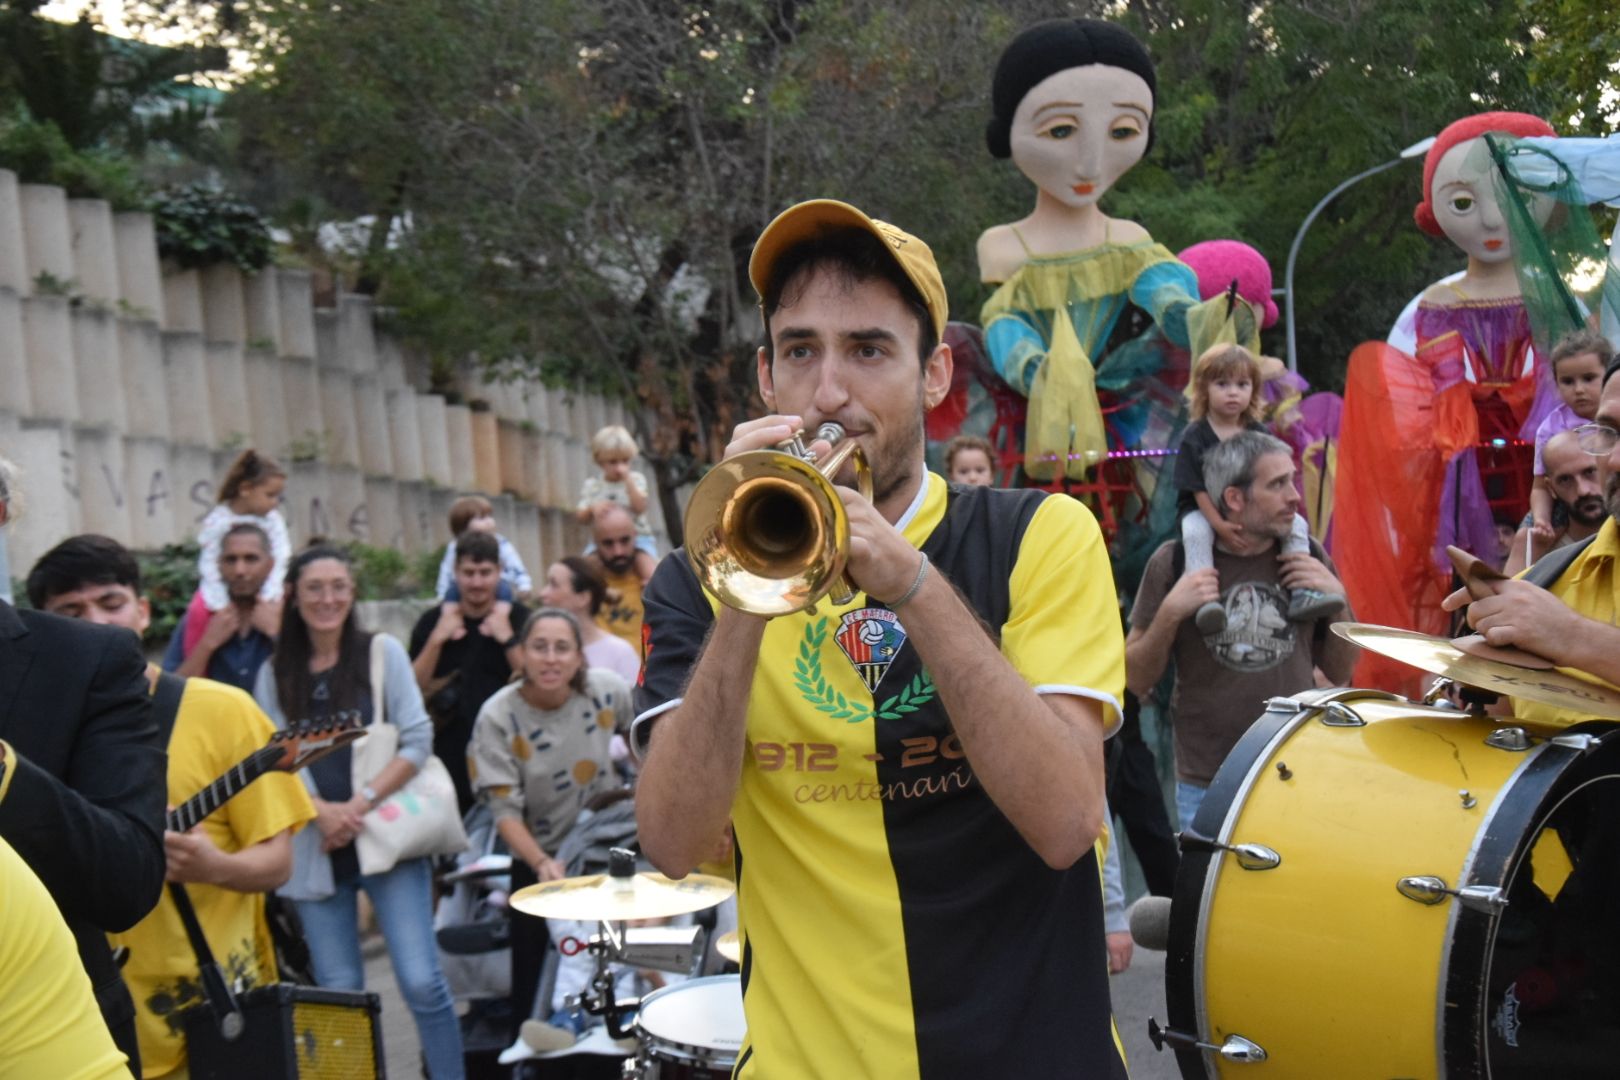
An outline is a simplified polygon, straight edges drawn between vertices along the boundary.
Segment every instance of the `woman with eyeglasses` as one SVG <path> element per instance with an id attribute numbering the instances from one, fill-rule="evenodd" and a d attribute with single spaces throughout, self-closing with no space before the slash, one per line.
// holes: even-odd
<path id="1" fill-rule="evenodd" d="M 580 622 L 572 613 L 549 606 L 532 613 L 520 631 L 520 679 L 492 695 L 480 710 L 469 747 L 469 767 L 475 792 L 490 808 L 499 834 L 512 854 L 512 888 L 566 877 L 567 869 L 554 855 L 588 800 L 617 786 L 609 745 L 616 730 L 627 731 L 633 717 L 628 684 L 609 669 L 587 667 Z M 515 913 L 512 917 L 512 1000 L 518 1020 L 528 1017 L 539 977 L 547 933 L 543 920 Z"/>
<path id="2" fill-rule="evenodd" d="M 354 843 L 364 826 L 365 814 L 404 785 L 431 754 L 433 732 L 405 650 L 397 641 L 384 637 L 382 690 L 384 719 L 399 729 L 398 755 L 356 789 L 351 750 L 346 746 L 303 771 L 317 810 L 316 826 L 294 835 L 294 875 L 279 894 L 293 901 L 302 920 L 317 981 L 326 988 L 357 991 L 365 986 L 357 923 L 357 892 L 366 890 L 388 947 L 397 982 L 416 1022 L 428 1073 L 435 1080 L 457 1080 L 465 1075 L 461 1034 L 449 987 L 440 967 L 433 930 L 432 873 L 428 858 L 405 859 L 383 873 L 362 875 Z M 368 726 L 374 718 L 370 668 L 372 635 L 361 630 L 354 611 L 355 579 L 347 554 L 335 547 L 317 546 L 298 554 L 289 565 L 280 634 L 272 658 L 259 669 L 254 696 L 278 727 L 286 727 L 287 717 L 316 718 L 356 709 Z"/>

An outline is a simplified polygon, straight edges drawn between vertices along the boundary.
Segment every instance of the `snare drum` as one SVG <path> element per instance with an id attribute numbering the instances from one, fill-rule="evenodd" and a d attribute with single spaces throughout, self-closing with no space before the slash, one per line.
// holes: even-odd
<path id="1" fill-rule="evenodd" d="M 656 991 L 642 1000 L 637 1024 L 641 1043 L 635 1075 L 664 1080 L 725 1080 L 730 1076 L 746 1032 L 739 975 L 731 974 L 696 978 Z"/>
<path id="2" fill-rule="evenodd" d="M 1620 846 L 1620 741 L 1609 724 L 1540 734 L 1373 691 L 1340 689 L 1275 699 L 1224 762 L 1187 834 L 1172 908 L 1166 976 L 1169 1031 L 1184 1076 L 1540 1077 L 1613 1076 L 1620 1055 Z"/>

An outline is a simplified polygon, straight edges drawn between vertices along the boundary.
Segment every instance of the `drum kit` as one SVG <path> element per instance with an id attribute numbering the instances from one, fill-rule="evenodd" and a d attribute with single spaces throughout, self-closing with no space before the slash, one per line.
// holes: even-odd
<path id="1" fill-rule="evenodd" d="M 1271 700 L 1222 765 L 1181 843 L 1182 859 L 1173 899 L 1153 917 L 1166 958 L 1167 1025 L 1148 1024 L 1155 1046 L 1173 1048 L 1183 1076 L 1236 1076 L 1256 1069 L 1276 1076 L 1489 1077 L 1613 1076 L 1620 1064 L 1620 767 L 1620 692 L 1528 654 L 1493 648 L 1476 637 L 1450 640 L 1361 623 L 1333 626 L 1343 638 L 1441 677 L 1421 703 L 1373 689 L 1316 690 Z M 1568 722 L 1537 725 L 1450 702 L 1461 686 L 1557 706 Z"/>
<path id="2" fill-rule="evenodd" d="M 692 978 L 636 999 L 616 999 L 612 966 L 616 963 L 686 975 L 700 970 L 706 949 L 706 932 L 699 926 L 640 926 L 631 924 L 694 913 L 718 905 L 734 894 L 733 884 L 721 878 L 695 873 L 677 881 L 656 873 L 636 871 L 633 851 L 612 849 L 608 873 L 545 882 L 516 890 L 508 903 L 519 912 L 538 917 L 598 923 L 599 931 L 586 942 L 564 943 L 562 948 L 588 951 L 596 967 L 590 985 L 577 1004 L 587 1013 L 602 1018 L 613 1040 L 634 1038 L 637 1052 L 624 1063 L 624 1080 L 722 1080 L 730 1076 L 745 1035 L 740 978 L 736 973 Z M 717 941 L 717 950 L 730 961 L 738 961 L 736 936 L 734 931 Z"/>

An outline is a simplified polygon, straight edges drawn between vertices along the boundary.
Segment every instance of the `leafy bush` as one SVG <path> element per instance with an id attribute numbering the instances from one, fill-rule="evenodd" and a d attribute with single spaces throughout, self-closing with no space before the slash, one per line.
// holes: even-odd
<path id="1" fill-rule="evenodd" d="M 422 576 L 421 560 L 412 558 L 393 548 L 372 545 L 356 541 L 347 545 L 353 564 L 356 580 L 357 598 L 363 600 L 386 600 L 418 598 L 431 595 L 433 580 Z M 436 560 L 432 568 L 436 572 Z"/>
<path id="2" fill-rule="evenodd" d="M 70 197 L 106 199 L 116 211 L 138 209 L 146 205 L 149 192 L 131 159 L 115 152 L 98 149 L 75 150 L 54 123 L 17 115 L 0 121 L 0 166 L 16 172 L 21 182 L 54 185 L 64 188 Z"/>
<path id="3" fill-rule="evenodd" d="M 152 619 L 143 641 L 147 649 L 163 648 L 181 621 L 199 582 L 198 567 L 199 549 L 195 543 L 170 544 L 155 552 L 137 553 L 141 570 L 143 591 L 151 606 Z"/>
<path id="4" fill-rule="evenodd" d="M 199 268 L 223 262 L 233 263 L 244 271 L 256 271 L 269 264 L 274 249 L 267 222 L 253 206 L 237 200 L 227 193 L 201 184 L 190 184 L 160 192 L 151 202 L 160 254 L 184 268 Z"/>

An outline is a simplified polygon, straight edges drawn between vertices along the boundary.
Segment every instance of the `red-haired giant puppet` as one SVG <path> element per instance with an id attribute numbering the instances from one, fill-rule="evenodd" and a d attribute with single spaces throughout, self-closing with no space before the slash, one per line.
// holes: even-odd
<path id="1" fill-rule="evenodd" d="M 1520 137 L 1553 135 L 1545 121 L 1523 113 L 1489 112 L 1459 120 L 1444 129 L 1424 160 L 1423 198 L 1413 215 L 1421 230 L 1450 240 L 1467 258 L 1465 273 L 1427 288 L 1416 311 L 1414 354 L 1380 343 L 1363 344 L 1353 353 L 1347 371 L 1333 539 L 1334 553 L 1360 619 L 1439 635 L 1448 621 L 1438 605 L 1448 589 L 1447 543 L 1491 559 L 1497 547 L 1493 512 L 1520 515 L 1527 505 L 1531 468 L 1529 437 L 1558 400 L 1533 343 L 1532 327 L 1515 269 L 1513 240 L 1498 197 L 1488 133 Z M 1414 692 L 1418 685 L 1411 669 L 1367 652 L 1356 674 L 1356 683 Z"/>

